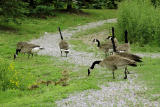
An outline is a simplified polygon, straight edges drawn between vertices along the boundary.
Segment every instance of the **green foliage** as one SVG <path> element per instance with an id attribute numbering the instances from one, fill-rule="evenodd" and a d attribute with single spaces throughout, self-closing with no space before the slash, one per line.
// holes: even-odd
<path id="1" fill-rule="evenodd" d="M 0 69 L 0 90 L 1 90 L 5 91 L 8 87 L 9 82 L 8 75 L 8 69 L 9 63 L 8 63 L 2 59 L 0 59 L 0 66 L 1 64 Z"/>
<path id="2" fill-rule="evenodd" d="M 152 4 L 156 7 L 160 6 L 160 0 L 151 0 Z"/>
<path id="3" fill-rule="evenodd" d="M 113 9 L 117 9 L 118 7 L 118 6 L 114 1 L 116 0 L 107 0 L 106 2 L 106 6 L 105 4 L 106 8 Z"/>
<path id="4" fill-rule="evenodd" d="M 35 15 L 40 17 L 41 16 L 46 16 L 44 15 L 49 16 L 54 16 L 53 9 L 55 9 L 51 6 L 39 5 L 33 10 L 33 14 L 35 14 Z"/>
<path id="5" fill-rule="evenodd" d="M 82 8 L 89 8 L 100 9 L 107 8 L 112 9 L 116 9 L 117 7 L 117 3 L 116 5 L 115 0 L 90 0 L 92 1 L 88 0 L 90 1 L 85 1 L 85 2 L 81 0 L 77 2 L 77 6 L 80 6 Z"/>
<path id="6" fill-rule="evenodd" d="M 14 63 L 10 63 L 9 65 L 9 62 L 3 59 L 0 59 L 0 66 L 1 64 L 0 69 L 0 90 L 5 91 L 8 89 L 19 89 L 23 90 L 28 88 L 26 87 L 28 87 L 30 83 L 29 79 L 32 79 L 32 77 L 29 73 L 24 76 L 21 72 L 18 72 L 15 68 L 15 67 Z"/>
<path id="7" fill-rule="evenodd" d="M 139 66 L 139 67 L 133 69 L 137 69 L 139 72 L 138 71 L 139 76 L 138 80 L 140 80 L 144 82 L 148 87 L 147 93 L 154 94 L 159 94 L 160 92 L 160 82 L 159 84 L 160 78 L 160 68 L 159 70 L 160 64 L 159 66 L 160 62 L 160 59 L 158 58 L 154 58 L 154 59 L 147 57 L 148 58 L 143 58 L 143 66 Z M 148 96 L 151 97 L 151 96 L 152 95 Z M 159 99 L 160 101 L 160 96 Z"/>
<path id="8" fill-rule="evenodd" d="M 160 45 L 160 37 L 159 39 L 160 32 L 159 27 L 160 29 L 160 12 L 158 8 L 154 8 L 149 2 L 145 0 L 140 2 L 135 0 L 133 1 L 127 1 L 123 2 L 120 6 L 118 18 L 117 28 L 118 36 L 117 34 L 118 39 L 120 39 L 124 41 L 124 31 L 127 29 L 129 33 L 129 37 L 128 37 L 130 42 L 133 43 L 138 43 L 141 45 L 149 44 L 156 45 Z"/>
<path id="9" fill-rule="evenodd" d="M 18 18 L 24 16 L 24 14 L 27 14 L 28 12 L 27 8 L 26 10 L 27 4 L 28 3 L 25 3 L 20 0 L 1 0 L 0 3 L 0 16 L 2 17 L 0 21 L 5 22 L 3 21 L 7 22 L 12 21 L 17 22 L 16 18 Z"/>

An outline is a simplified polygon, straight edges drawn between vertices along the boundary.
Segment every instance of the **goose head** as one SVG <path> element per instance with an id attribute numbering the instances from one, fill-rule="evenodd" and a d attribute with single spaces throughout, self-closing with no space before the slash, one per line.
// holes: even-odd
<path id="1" fill-rule="evenodd" d="M 112 38 L 112 36 L 109 36 L 105 39 L 108 40 L 106 39 L 111 40 Z"/>

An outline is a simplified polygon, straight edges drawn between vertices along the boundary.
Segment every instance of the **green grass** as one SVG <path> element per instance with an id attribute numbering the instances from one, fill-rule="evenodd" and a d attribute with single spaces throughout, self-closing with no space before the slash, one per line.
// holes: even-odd
<path id="1" fill-rule="evenodd" d="M 153 101 L 160 101 L 160 94 L 159 96 L 160 91 L 160 68 L 159 70 L 160 66 L 160 58 L 152 58 L 154 59 L 150 58 L 146 57 L 147 58 L 143 58 L 143 65 L 133 69 L 134 71 L 134 69 L 139 72 L 136 72 L 139 74 L 137 82 L 141 81 L 143 83 L 146 85 L 147 85 L 148 90 L 146 92 L 144 89 L 144 92 L 138 93 L 144 96 L 146 95 L 148 99 L 152 100 Z M 154 96 L 154 95 L 158 95 L 158 96 Z"/>
<path id="2" fill-rule="evenodd" d="M 143 47 L 138 45 L 139 44 L 132 44 L 131 46 L 131 50 L 132 52 L 136 52 L 147 53 L 145 52 L 150 53 L 160 53 L 160 47 L 148 45 L 144 45 Z"/>

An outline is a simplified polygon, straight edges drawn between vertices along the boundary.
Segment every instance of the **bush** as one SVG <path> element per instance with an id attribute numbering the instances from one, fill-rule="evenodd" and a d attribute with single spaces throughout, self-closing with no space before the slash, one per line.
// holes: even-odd
<path id="1" fill-rule="evenodd" d="M 37 15 L 38 17 L 45 16 L 54 16 L 53 10 L 54 8 L 50 6 L 40 5 L 38 6 L 33 10 L 33 14 Z"/>
<path id="2" fill-rule="evenodd" d="M 25 16 L 26 13 L 27 15 L 29 11 L 28 10 L 26 7 L 28 6 L 28 3 L 26 3 L 20 0 L 0 0 L 0 14 L 1 18 L 0 22 L 2 23 L 3 22 L 8 22 L 12 21 L 13 22 L 18 23 L 18 20 L 16 20 Z"/>
<path id="3" fill-rule="evenodd" d="M 31 75 L 30 74 L 26 75 L 24 75 L 20 72 L 17 71 L 14 66 L 14 63 L 10 63 L 9 65 L 9 62 L 5 60 L 0 58 L 0 66 L 1 64 L 0 69 L 0 90 L 4 91 L 8 89 L 19 89 L 23 90 L 28 88 L 29 84 L 33 83 L 34 82 L 29 80 L 33 80 Z"/>
<path id="4" fill-rule="evenodd" d="M 0 70 L 0 89 L 4 91 L 7 89 L 15 89 L 19 87 L 19 81 L 17 75 L 18 72 L 15 70 L 13 64 L 10 64 L 6 61 L 2 59 L 0 59 L 0 65 L 1 63 Z"/>
<path id="5" fill-rule="evenodd" d="M 160 45 L 160 37 L 159 39 L 160 31 L 160 13 L 159 8 L 154 8 L 152 4 L 146 0 L 142 1 L 141 2 L 137 0 L 132 0 L 134 1 L 126 1 L 121 4 L 119 10 L 118 20 L 117 27 L 118 34 L 117 36 L 119 39 L 124 41 L 124 32 L 126 29 L 128 30 L 129 40 L 132 43 L 137 43 L 141 45 L 148 44 L 156 45 Z"/>

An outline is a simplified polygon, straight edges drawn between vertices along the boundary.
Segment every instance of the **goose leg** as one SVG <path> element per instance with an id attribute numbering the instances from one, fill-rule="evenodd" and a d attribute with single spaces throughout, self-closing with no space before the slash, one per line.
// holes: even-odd
<path id="1" fill-rule="evenodd" d="M 125 74 L 124 80 L 125 79 L 127 79 L 127 66 L 125 69 L 124 75 Z"/>
<path id="2" fill-rule="evenodd" d="M 113 80 L 114 78 L 115 80 L 114 71 L 112 71 L 113 76 Z"/>
<path id="3" fill-rule="evenodd" d="M 66 52 L 66 56 L 67 58 L 67 54 Z"/>
<path id="4" fill-rule="evenodd" d="M 62 50 L 60 48 L 61 56 L 62 58 Z"/>
<path id="5" fill-rule="evenodd" d="M 131 73 L 129 72 L 127 67 L 125 68 L 128 75 L 129 74 Z"/>

